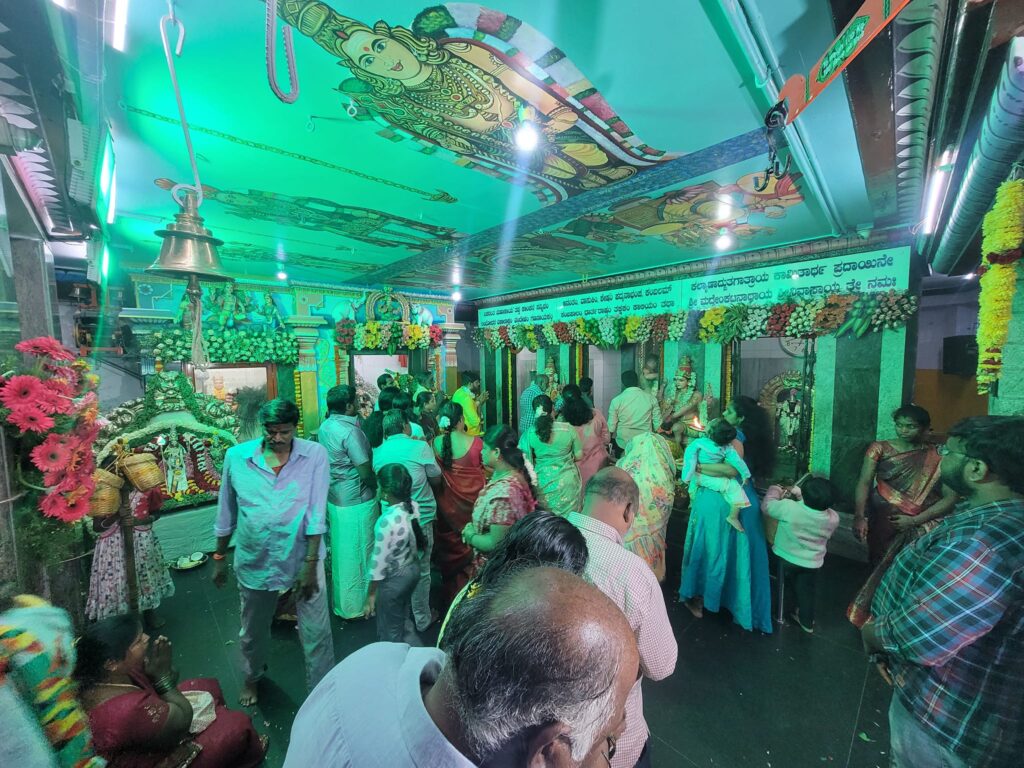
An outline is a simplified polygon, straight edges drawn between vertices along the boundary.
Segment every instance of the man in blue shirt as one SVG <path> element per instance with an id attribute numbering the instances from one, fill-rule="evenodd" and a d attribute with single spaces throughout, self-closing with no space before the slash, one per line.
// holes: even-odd
<path id="1" fill-rule="evenodd" d="M 523 436 L 534 425 L 536 418 L 532 403 L 535 398 L 545 393 L 549 383 L 548 375 L 540 374 L 534 377 L 533 381 L 521 394 L 519 400 L 519 436 Z"/>
<path id="2" fill-rule="evenodd" d="M 326 530 L 326 511 L 330 466 L 324 446 L 295 437 L 300 412 L 293 402 L 278 398 L 261 406 L 260 415 L 265 437 L 231 447 L 225 455 L 216 523 L 217 548 L 214 558 L 214 584 L 221 588 L 227 580 L 227 551 L 233 535 L 235 540 L 234 566 L 241 602 L 241 624 L 240 641 L 244 678 L 240 701 L 244 707 L 257 703 L 258 684 L 265 672 L 270 640 L 270 629 L 280 592 L 295 588 L 299 635 L 303 646 L 308 690 L 312 690 L 335 663 L 325 583 L 322 537 Z"/>

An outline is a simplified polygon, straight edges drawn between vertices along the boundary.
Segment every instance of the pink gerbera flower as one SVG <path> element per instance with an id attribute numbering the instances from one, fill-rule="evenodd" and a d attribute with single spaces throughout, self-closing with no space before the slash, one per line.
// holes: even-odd
<path id="1" fill-rule="evenodd" d="M 69 496 L 59 492 L 51 492 L 42 496 L 39 501 L 39 509 L 46 516 L 61 520 L 65 522 L 74 522 L 80 519 L 89 511 L 89 496 L 81 494 Z"/>
<path id="2" fill-rule="evenodd" d="M 39 357 L 47 357 L 57 361 L 71 361 L 75 359 L 75 355 L 68 351 L 55 338 L 43 336 L 20 342 L 14 346 L 17 351 Z"/>
<path id="3" fill-rule="evenodd" d="M 44 442 L 31 451 L 31 457 L 34 465 L 41 471 L 45 473 L 52 473 L 64 471 L 70 462 L 71 452 L 67 446 L 63 445 L 60 441 L 51 439 L 58 436 L 50 434 Z"/>
<path id="4" fill-rule="evenodd" d="M 38 408 L 31 406 L 23 406 L 11 411 L 8 417 L 8 421 L 22 432 L 32 432 L 41 433 L 53 428 L 55 424 L 53 419 Z"/>
<path id="5" fill-rule="evenodd" d="M 0 400 L 6 408 L 14 410 L 22 406 L 34 406 L 42 394 L 42 385 L 39 379 L 34 376 L 26 375 L 18 375 L 10 378 L 0 391 Z"/>

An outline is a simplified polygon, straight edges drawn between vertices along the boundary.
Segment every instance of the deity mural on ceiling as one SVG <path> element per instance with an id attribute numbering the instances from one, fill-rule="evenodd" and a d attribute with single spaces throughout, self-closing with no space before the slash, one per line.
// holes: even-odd
<path id="1" fill-rule="evenodd" d="M 319 198 L 297 197 L 258 190 L 243 192 L 221 190 L 204 185 L 203 192 L 204 200 L 222 203 L 230 214 L 244 219 L 270 222 L 298 228 L 331 233 L 372 245 L 387 248 L 403 248 L 418 252 L 426 251 L 435 246 L 454 243 L 458 236 L 453 228 L 437 226 L 376 210 L 345 205 Z M 168 179 L 156 179 L 155 184 L 164 189 L 171 189 L 176 183 Z"/>
<path id="2" fill-rule="evenodd" d="M 282 0 L 279 15 L 334 56 L 354 74 L 338 87 L 355 105 L 391 127 L 482 164 L 481 170 L 506 169 L 505 178 L 523 176 L 542 200 L 553 202 L 624 179 L 666 158 L 664 153 L 642 144 L 566 56 L 536 30 L 514 17 L 467 2 L 436 6 L 420 13 L 409 29 L 377 21 L 372 27 L 346 16 L 318 0 Z M 515 134 L 525 122 L 537 128 L 538 147 L 528 154 L 517 151 Z M 469 29 L 473 37 L 447 35 Z"/>
<path id="3" fill-rule="evenodd" d="M 331 256 L 323 256 L 287 251 L 280 260 L 286 266 L 292 266 L 331 270 L 333 275 L 359 275 L 379 269 L 379 264 L 369 261 L 358 262 L 335 258 Z M 273 249 L 250 243 L 241 243 L 233 242 L 217 249 L 225 265 L 230 267 L 232 262 L 257 263 L 274 261 L 278 255 Z"/>
<path id="4" fill-rule="evenodd" d="M 744 175 L 733 184 L 724 185 L 711 181 L 664 192 L 656 196 L 630 199 L 617 202 L 604 212 L 588 214 L 563 225 L 557 232 L 585 238 L 594 242 L 619 243 L 639 243 L 646 237 L 658 237 L 672 245 L 689 248 L 708 246 L 725 227 L 736 239 L 747 240 L 758 234 L 773 235 L 774 228 L 749 223 L 751 215 L 760 215 L 770 219 L 784 219 L 789 208 L 804 202 L 797 185 L 802 174 L 795 173 L 780 180 L 772 179 L 764 190 L 756 191 L 755 174 Z"/>

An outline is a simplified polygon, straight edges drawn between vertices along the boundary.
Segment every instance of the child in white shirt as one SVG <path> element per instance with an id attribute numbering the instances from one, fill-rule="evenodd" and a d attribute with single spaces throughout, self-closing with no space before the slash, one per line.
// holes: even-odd
<path id="1" fill-rule="evenodd" d="M 795 597 L 795 610 L 789 615 L 806 633 L 813 633 L 817 571 L 823 564 L 829 539 L 838 526 L 839 516 L 831 507 L 834 495 L 833 487 L 829 479 L 810 476 L 800 485 L 787 489 L 774 485 L 768 489 L 761 508 L 765 514 L 779 521 L 772 549 L 783 562 L 784 584 Z"/>
<path id="2" fill-rule="evenodd" d="M 699 486 L 721 493 L 730 508 L 726 522 L 740 532 L 744 531 L 739 519 L 740 510 L 751 505 L 742 485 L 751 477 L 748 467 L 731 444 L 736 437 L 736 428 L 723 419 L 716 419 L 707 426 L 706 436 L 692 440 L 685 450 L 682 471 L 682 481 L 689 483 L 689 492 L 692 500 Z M 736 469 L 739 474 L 739 478 L 714 477 L 698 472 L 699 465 L 725 463 Z"/>

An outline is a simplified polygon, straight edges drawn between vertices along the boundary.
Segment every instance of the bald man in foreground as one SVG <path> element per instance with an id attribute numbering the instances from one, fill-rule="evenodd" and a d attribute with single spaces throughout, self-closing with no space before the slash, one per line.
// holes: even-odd
<path id="1" fill-rule="evenodd" d="M 584 578 L 598 587 L 623 611 L 636 638 L 642 676 L 654 681 L 663 680 L 674 672 L 678 650 L 659 582 L 647 562 L 624 547 L 624 537 L 632 525 L 640 505 L 639 488 L 631 476 L 619 467 L 607 467 L 596 473 L 586 486 L 582 513 L 569 513 L 568 519 L 581 531 L 587 543 L 588 555 Z M 638 679 L 627 701 L 625 727 L 615 758 L 608 763 L 612 768 L 650 768 L 649 731 L 644 717 L 641 683 Z"/>
<path id="2" fill-rule="evenodd" d="M 450 617 L 444 637 L 444 650 L 378 642 L 353 653 L 324 678 L 300 709 L 293 726 L 285 768 L 325 767 L 335 768 L 608 768 L 625 721 L 625 702 L 639 674 L 639 657 L 633 633 L 622 613 L 601 591 L 571 573 L 550 567 L 523 566 L 461 602 Z"/>

